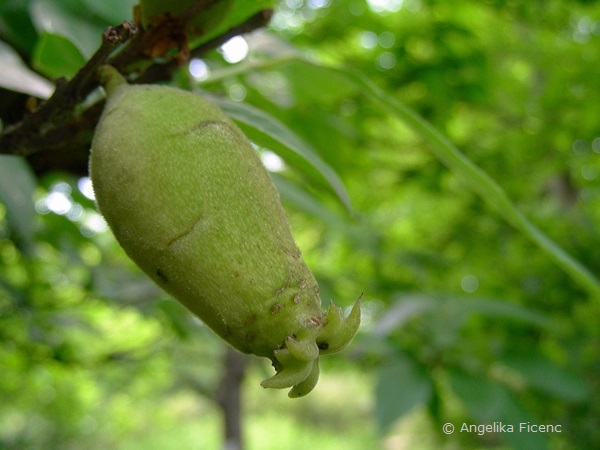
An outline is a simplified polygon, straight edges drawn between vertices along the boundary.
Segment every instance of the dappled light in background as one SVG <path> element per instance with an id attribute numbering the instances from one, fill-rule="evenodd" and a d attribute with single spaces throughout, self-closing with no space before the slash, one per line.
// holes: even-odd
<path id="1" fill-rule="evenodd" d="M 70 187 L 66 184 L 60 184 L 54 188 L 52 192 L 48 194 L 45 198 L 38 203 L 38 212 L 43 213 L 53 212 L 57 214 L 64 215 L 72 211 L 74 205 L 73 204 L 69 197 L 70 193 Z M 65 186 L 68 189 L 64 189 Z"/>
<path id="2" fill-rule="evenodd" d="M 269 172 L 282 172 L 285 168 L 285 163 L 282 158 L 277 155 L 277 154 L 269 150 L 265 150 L 260 153 L 261 160 Z"/>
<path id="3" fill-rule="evenodd" d="M 91 200 L 94 200 L 94 196 L 93 187 L 91 181 L 89 177 L 83 177 L 79 179 L 77 184 L 80 191 L 85 197 Z"/>
<path id="4" fill-rule="evenodd" d="M 235 36 L 229 40 L 220 47 L 223 57 L 228 63 L 233 64 L 237 63 L 245 59 L 248 54 L 249 50 L 248 44 L 245 39 L 241 36 Z"/>
<path id="5" fill-rule="evenodd" d="M 65 182 L 59 182 L 51 185 L 48 192 L 40 197 L 36 203 L 36 209 L 39 214 L 47 214 L 51 213 L 66 216 L 70 221 L 79 224 L 81 233 L 88 236 L 108 230 L 105 221 L 95 208 L 86 208 L 73 199 L 73 187 L 69 184 Z M 84 177 L 78 180 L 77 185 L 78 190 L 89 200 L 93 200 L 93 191 L 89 177 Z"/>
<path id="6" fill-rule="evenodd" d="M 477 277 L 473 275 L 467 275 L 462 278 L 460 283 L 462 288 L 465 292 L 471 293 L 476 292 L 479 286 L 479 281 Z"/>
<path id="7" fill-rule="evenodd" d="M 391 13 L 397 11 L 403 6 L 404 0 L 367 0 L 368 5 L 371 10 L 377 13 Z"/>
<path id="8" fill-rule="evenodd" d="M 190 61 L 189 66 L 189 71 L 193 78 L 197 81 L 202 81 L 206 79 L 210 76 L 210 70 L 206 62 L 201 59 L 195 58 Z"/>
<path id="9" fill-rule="evenodd" d="M 229 96 L 233 101 L 240 102 L 244 100 L 246 96 L 246 88 L 244 85 L 235 83 L 237 84 L 233 84 L 229 87 L 228 92 Z"/>

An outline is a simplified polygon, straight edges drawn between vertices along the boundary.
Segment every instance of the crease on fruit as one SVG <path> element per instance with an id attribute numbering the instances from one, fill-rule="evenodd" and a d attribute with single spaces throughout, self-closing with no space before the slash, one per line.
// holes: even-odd
<path id="1" fill-rule="evenodd" d="M 172 239 L 167 242 L 166 247 L 169 248 L 177 242 L 191 234 L 197 227 L 204 217 L 204 211 L 201 211 L 195 220 L 191 224 L 189 227 L 173 237 Z"/>
<path id="2" fill-rule="evenodd" d="M 223 126 L 228 128 L 233 131 L 235 131 L 225 120 L 213 119 L 208 119 L 199 122 L 188 128 L 178 130 L 171 133 L 167 134 L 168 137 L 173 138 L 184 135 L 194 133 L 204 128 L 211 126 Z"/>
<path id="3" fill-rule="evenodd" d="M 274 351 L 272 361 L 277 374 L 261 382 L 262 387 L 275 389 L 292 388 L 287 395 L 292 398 L 302 397 L 312 391 L 319 379 L 319 369 L 318 362 L 319 356 L 339 352 L 349 344 L 358 330 L 360 323 L 360 297 L 354 305 L 349 315 L 344 317 L 342 310 L 332 303 L 319 320 L 299 330 L 292 336 L 287 336 L 281 348 Z"/>

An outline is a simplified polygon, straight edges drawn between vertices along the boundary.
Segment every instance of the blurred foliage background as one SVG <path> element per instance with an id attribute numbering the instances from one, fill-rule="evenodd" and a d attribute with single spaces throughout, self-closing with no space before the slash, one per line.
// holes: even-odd
<path id="1" fill-rule="evenodd" d="M 364 74 L 390 97 L 422 115 L 499 184 L 518 208 L 560 246 L 593 273 L 600 272 L 600 244 L 600 1 L 434 0 L 285 0 L 278 2 L 269 27 L 235 39 L 178 70 L 173 83 L 212 96 L 236 119 L 257 145 L 280 190 L 299 245 L 322 287 L 323 299 L 347 307 L 364 292 L 362 328 L 348 351 L 323 361 L 321 382 L 307 398 L 291 401 L 284 392 L 263 390 L 258 383 L 271 369 L 266 361 L 249 358 L 243 389 L 242 414 L 245 446 L 249 449 L 571 449 L 600 448 L 600 301 L 560 269 L 541 249 L 507 223 L 466 182 L 439 162 L 423 139 L 330 66 Z M 214 397 L 224 372 L 225 345 L 189 313 L 155 287 L 124 255 L 95 209 L 88 178 L 58 171 L 35 175 L 22 157 L 0 156 L 0 448 L 13 449 L 220 449 L 224 417 Z M 134 1 L 48 0 L 0 1 L 0 111 L 3 127 L 17 121 L 16 108 L 29 95 L 48 97 L 58 76 L 71 77 L 98 46 L 102 28 L 130 19 Z M 513 424 L 515 432 L 460 432 L 461 425 Z M 561 425 L 561 433 L 518 433 L 519 423 Z M 443 423 L 453 423 L 455 434 L 443 434 Z M 296 153 L 280 142 L 297 142 Z"/>

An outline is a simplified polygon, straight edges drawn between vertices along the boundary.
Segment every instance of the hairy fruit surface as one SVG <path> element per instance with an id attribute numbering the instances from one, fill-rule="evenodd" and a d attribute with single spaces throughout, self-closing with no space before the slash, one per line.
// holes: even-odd
<path id="1" fill-rule="evenodd" d="M 136 264 L 161 287 L 195 314 L 219 335 L 239 351 L 270 358 L 277 373 L 261 383 L 268 388 L 291 388 L 289 396 L 296 397 L 307 394 L 316 385 L 319 376 L 318 355 L 339 351 L 349 343 L 360 325 L 360 306 L 358 300 L 347 318 L 333 303 L 323 312 L 317 282 L 305 264 L 295 243 L 277 191 L 253 147 L 236 125 L 212 103 L 197 95 L 170 87 L 145 85 L 129 86 L 112 67 L 105 67 L 100 74 L 109 97 L 95 133 L 90 160 L 90 173 L 98 206 L 120 244 Z"/>

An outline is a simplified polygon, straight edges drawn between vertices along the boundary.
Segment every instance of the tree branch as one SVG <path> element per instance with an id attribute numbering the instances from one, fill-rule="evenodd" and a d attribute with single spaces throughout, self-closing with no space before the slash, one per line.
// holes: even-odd
<path id="1" fill-rule="evenodd" d="M 247 364 L 247 357 L 233 349 L 232 347 L 228 346 L 224 358 L 224 365 L 225 371 L 215 394 L 215 401 L 219 404 L 224 414 L 224 437 L 225 443 L 224 448 L 234 450 L 243 450 L 242 424 L 241 409 L 241 386 L 245 375 Z"/>
<path id="2" fill-rule="evenodd" d="M 125 74 L 132 72 L 148 61 L 147 68 L 132 82 L 139 83 L 154 83 L 171 79 L 175 70 L 181 65 L 181 60 L 172 59 L 165 63 L 153 62 L 144 52 L 143 38 L 147 31 L 140 28 L 133 22 L 125 22 L 119 26 L 107 28 L 103 34 L 101 46 L 91 58 L 70 81 L 59 80 L 54 94 L 35 111 L 27 115 L 21 122 L 7 126 L 0 135 L 0 154 L 9 154 L 26 156 L 37 175 L 53 170 L 61 170 L 80 175 L 87 174 L 87 158 L 95 126 L 101 114 L 103 101 L 97 103 L 81 112 L 77 111 L 79 106 L 99 85 L 96 74 L 98 68 L 104 64 L 111 64 Z M 272 10 L 264 10 L 191 51 L 191 55 L 197 57 L 221 45 L 233 36 L 250 32 L 267 24 L 272 16 Z M 200 0 L 182 14 L 182 20 L 192 14 L 206 10 L 220 0 Z M 116 51 L 122 44 L 126 44 L 120 51 Z"/>
<path id="3" fill-rule="evenodd" d="M 241 34 L 245 34 L 265 26 L 269 23 L 273 13 L 272 10 L 263 10 L 252 16 L 240 24 L 231 28 L 224 33 L 212 39 L 192 50 L 191 57 L 199 57 L 211 50 L 217 48 L 233 37 Z M 136 83 L 153 83 L 171 79 L 173 72 L 179 67 L 175 61 L 171 61 L 165 64 L 154 64 L 146 70 L 142 76 L 135 80 Z"/>
<path id="4" fill-rule="evenodd" d="M 105 63 L 116 47 L 127 41 L 138 32 L 137 26 L 132 22 L 125 22 L 119 26 L 107 28 L 103 33 L 101 46 L 90 59 L 68 83 L 63 78 L 58 81 L 54 94 L 34 112 L 26 117 L 23 121 L 13 126 L 8 127 L 0 136 L 0 152 L 23 156 L 28 156 L 44 149 L 44 140 L 47 132 L 57 126 L 72 114 L 74 107 L 86 98 L 89 93 L 98 86 L 95 80 L 97 69 Z"/>

